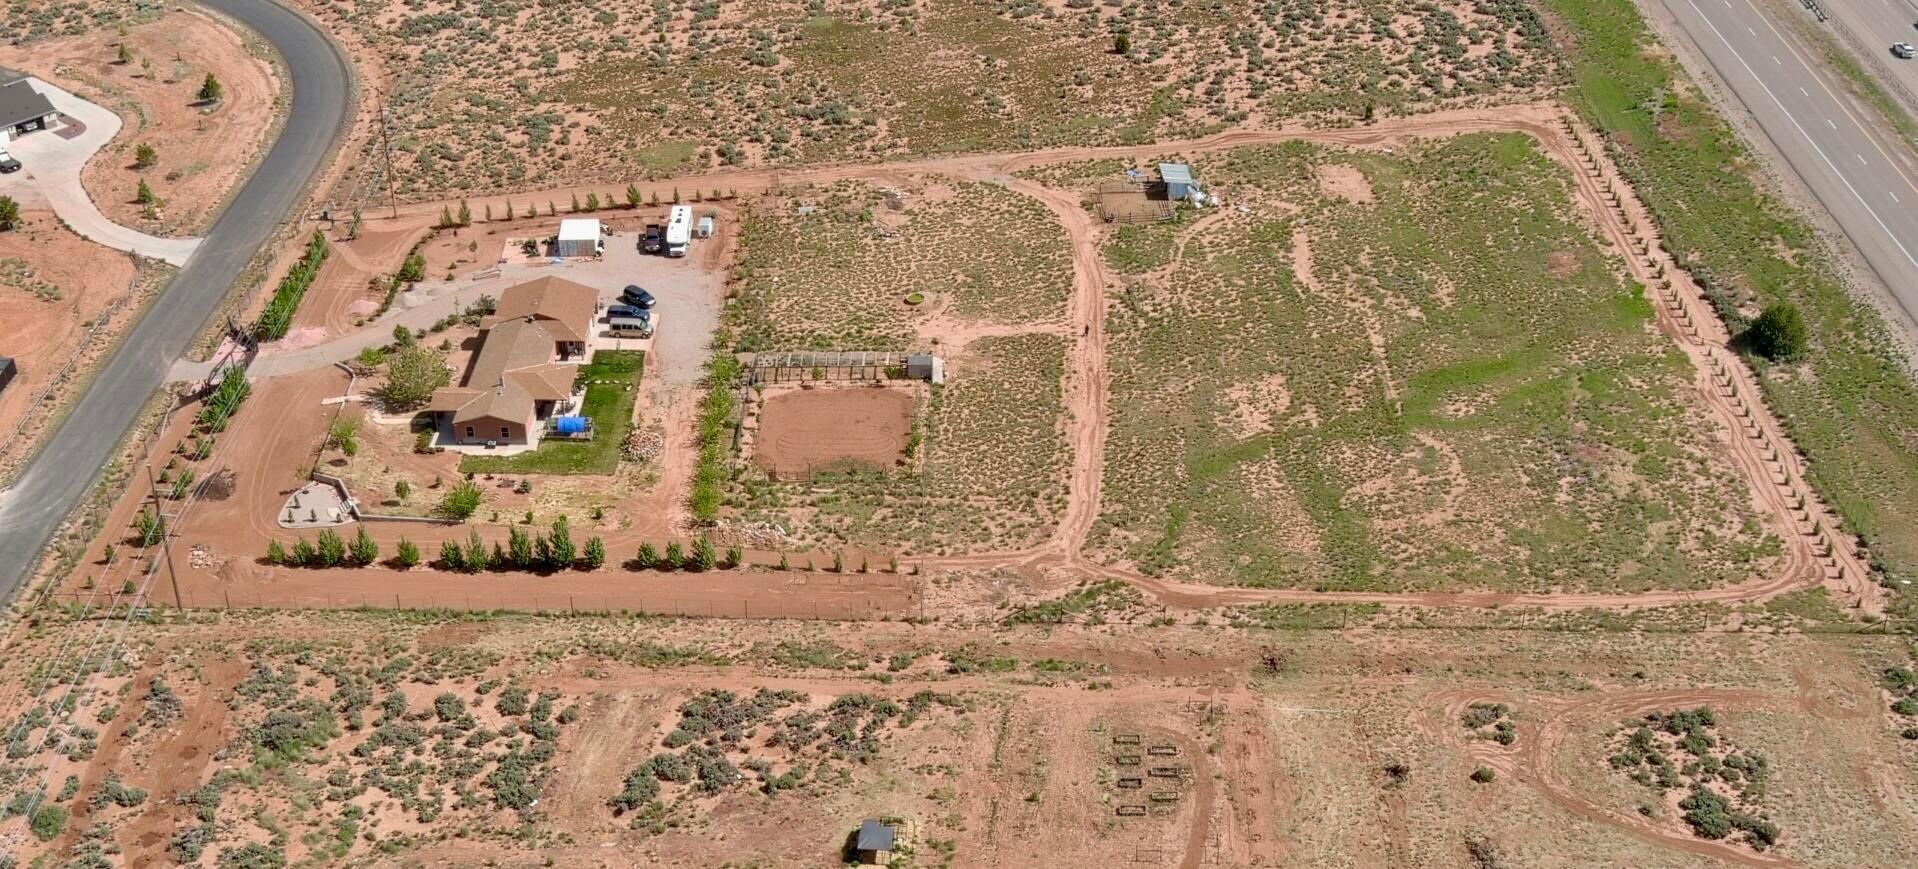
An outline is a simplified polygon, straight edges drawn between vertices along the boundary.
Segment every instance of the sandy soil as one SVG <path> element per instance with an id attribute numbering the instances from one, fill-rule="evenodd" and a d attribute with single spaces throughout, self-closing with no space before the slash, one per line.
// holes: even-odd
<path id="1" fill-rule="evenodd" d="M 1508 633 L 1438 631 L 1276 632 L 1214 627 L 1024 627 L 500 616 L 477 622 L 413 615 L 232 612 L 140 628 L 113 644 L 112 667 L 75 696 L 72 731 L 98 723 L 98 748 L 77 759 L 47 748 L 31 752 L 54 785 L 71 773 L 84 804 L 111 772 L 150 795 L 138 806 L 89 805 L 50 846 L 9 838 L 21 856 L 75 845 L 84 827 L 103 823 L 134 865 L 160 865 L 171 834 L 194 822 L 195 807 L 178 802 L 223 769 L 244 767 L 269 712 L 341 695 L 339 673 L 394 668 L 372 699 L 401 693 L 422 731 L 432 729 L 437 696 L 464 696 L 475 726 L 500 727 L 499 686 L 517 685 L 566 707 L 536 810 L 520 816 L 493 808 L 487 763 L 463 773 L 480 799 L 426 821 L 375 787 L 290 810 L 288 790 L 344 773 L 352 782 L 379 765 L 353 753 L 377 728 L 342 729 L 277 773 L 227 784 L 214 851 L 265 838 L 251 821 L 263 809 L 291 833 L 280 844 L 293 862 L 313 855 L 345 803 L 357 805 L 372 840 L 351 844 L 353 854 L 420 865 L 702 865 L 717 843 L 734 859 L 771 867 L 829 865 L 845 833 L 867 816 L 901 817 L 919 854 L 949 854 L 953 866 L 1024 867 L 1039 850 L 1074 866 L 1468 865 L 1466 842 L 1480 841 L 1514 865 L 1578 867 L 1603 852 L 1619 865 L 1906 865 L 1918 850 L 1901 799 L 1915 783 L 1870 689 L 1873 668 L 1906 654 L 1898 638 Z M 855 693 L 906 705 L 915 694 L 945 698 L 878 728 L 864 763 L 803 754 L 818 770 L 794 790 L 761 794 L 755 778 L 708 795 L 666 782 L 668 825 L 636 827 L 606 805 L 630 770 L 673 744 L 682 702 L 717 688 L 741 698 L 776 690 L 806 712 Z M 1672 811 L 1634 812 L 1641 790 L 1606 763 L 1618 723 L 1647 712 L 1713 708 L 1721 736 L 1770 761 L 1762 809 L 1783 831 L 1772 851 L 1697 838 Z M 0 694 L 10 709 L 68 693 L 40 670 L 116 627 L 114 621 L 72 620 L 11 638 Z M 718 745 L 743 772 L 749 759 L 781 772 L 802 754 L 779 745 L 777 717 Z M 1507 703 L 1517 739 L 1501 746 L 1460 724 L 1472 702 Z M 180 697 L 179 711 L 166 715 L 148 687 L 158 678 Z M 1477 766 L 1497 772 L 1492 783 L 1467 778 Z"/>
<path id="2" fill-rule="evenodd" d="M 872 388 L 786 389 L 766 399 L 755 444 L 755 459 L 778 472 L 801 474 L 813 469 L 852 463 L 887 468 L 905 459 L 905 445 L 912 426 L 913 396 L 906 391 Z"/>
<path id="3" fill-rule="evenodd" d="M 0 478 L 9 475 L 30 452 L 42 429 L 56 417 L 93 362 L 102 357 L 156 289 L 156 269 L 141 270 L 132 257 L 90 243 L 61 228 L 52 212 L 28 211 L 21 227 L 0 235 L 0 323 L 6 323 L 6 340 L 0 344 L 0 354 L 13 357 L 19 373 L 0 393 L 0 432 L 9 435 L 0 447 Z"/>
<path id="4" fill-rule="evenodd" d="M 283 84 L 264 46 L 207 13 L 187 7 L 172 7 L 153 21 L 128 28 L 124 38 L 106 28 L 78 36 L 38 41 L 29 46 L 0 46 L 0 63 L 44 78 L 117 112 L 124 123 L 121 134 L 90 161 L 81 180 L 101 211 L 117 223 L 159 235 L 191 235 L 207 226 L 262 150 Z M 200 105 L 196 95 L 209 71 L 224 85 L 225 98 L 215 105 Z M 165 204 L 152 215 L 133 199 L 141 177 Z M 157 163 L 145 169 L 134 166 L 136 146 L 151 143 L 157 151 Z M 116 57 L 123 41 L 133 55 L 132 63 L 120 64 Z"/>
<path id="5" fill-rule="evenodd" d="M 1103 225 L 1081 207 L 1079 191 L 1057 189 L 1007 174 L 1030 166 L 1116 157 L 1138 158 L 1161 152 L 1163 147 L 1058 149 L 1021 154 L 954 157 L 875 170 L 839 166 L 777 176 L 782 185 L 874 176 L 889 180 L 919 170 L 1002 183 L 1043 203 L 1059 220 L 1072 244 L 1074 275 L 1067 334 L 1078 336 L 1069 354 L 1066 381 L 1068 437 L 1073 453 L 1065 512 L 1049 543 L 1027 550 L 926 560 L 929 569 L 1058 567 L 1054 582 L 1067 585 L 1072 577 L 1125 580 L 1168 605 L 1192 609 L 1253 603 L 1334 602 L 1477 607 L 1515 605 L 1565 609 L 1758 600 L 1824 584 L 1842 602 L 1872 611 L 1880 600 L 1853 542 L 1837 532 L 1837 523 L 1802 481 L 1803 464 L 1762 402 L 1747 370 L 1725 348 L 1729 336 L 1650 232 L 1650 222 L 1615 170 L 1556 105 L 1537 105 L 1488 111 L 1454 111 L 1351 130 L 1235 131 L 1178 145 L 1177 151 L 1194 152 L 1303 139 L 1359 148 L 1386 148 L 1404 139 L 1483 131 L 1522 132 L 1539 140 L 1548 154 L 1577 170 L 1576 200 L 1596 230 L 1620 251 L 1632 276 L 1658 291 L 1659 325 L 1698 366 L 1699 400 L 1725 424 L 1724 445 L 1751 483 L 1753 498 L 1788 545 L 1781 569 L 1751 581 L 1701 592 L 1529 595 L 1481 593 L 1382 594 L 1224 588 L 1150 578 L 1118 565 L 1093 564 L 1080 551 L 1098 506 L 1106 422 L 1104 306 L 1110 282 L 1099 247 Z M 298 469 L 325 424 L 314 410 L 325 389 L 316 387 L 273 404 L 275 414 L 306 413 L 310 434 L 299 436 L 276 418 L 235 426 L 265 425 L 282 456 L 263 459 L 248 454 L 260 448 L 238 429 L 227 437 L 241 439 L 241 454 L 228 458 L 234 468 Z M 255 491 L 251 498 L 238 498 L 203 528 L 249 528 L 258 547 L 274 532 L 267 518 L 283 493 Z M 368 220 L 367 233 L 394 233 L 438 219 L 439 207 L 402 208 L 398 220 Z M 771 173 L 743 172 L 702 178 L 698 184 L 763 192 L 775 178 Z M 254 551 L 226 532 L 227 555 L 251 558 Z M 478 226 L 466 232 L 488 232 L 504 227 Z M 561 198 L 563 192 L 526 199 Z M 690 471 L 689 449 L 681 471 Z"/>

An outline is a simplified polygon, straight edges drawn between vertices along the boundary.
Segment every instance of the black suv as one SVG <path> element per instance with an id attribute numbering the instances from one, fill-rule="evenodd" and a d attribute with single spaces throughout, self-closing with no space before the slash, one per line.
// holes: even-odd
<path id="1" fill-rule="evenodd" d="M 656 298 L 649 292 L 636 285 L 628 285 L 621 291 L 620 300 L 626 304 L 644 310 L 649 310 L 656 305 Z"/>
<path id="2" fill-rule="evenodd" d="M 641 242 L 641 250 L 646 253 L 659 253 L 662 249 L 663 245 L 664 227 L 658 224 L 647 224 Z"/>

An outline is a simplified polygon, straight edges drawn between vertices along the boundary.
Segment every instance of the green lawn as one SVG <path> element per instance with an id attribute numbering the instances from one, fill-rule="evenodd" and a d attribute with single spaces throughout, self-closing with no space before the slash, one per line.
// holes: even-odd
<path id="1" fill-rule="evenodd" d="M 511 456 L 468 456 L 460 464 L 461 473 L 522 474 L 610 474 L 615 470 L 620 456 L 620 447 L 630 427 L 632 411 L 643 370 L 643 353 L 638 351 L 599 351 L 592 362 L 582 367 L 579 376 L 589 383 L 585 393 L 583 414 L 594 420 L 595 436 L 591 442 L 577 443 L 548 439 L 532 452 Z"/>

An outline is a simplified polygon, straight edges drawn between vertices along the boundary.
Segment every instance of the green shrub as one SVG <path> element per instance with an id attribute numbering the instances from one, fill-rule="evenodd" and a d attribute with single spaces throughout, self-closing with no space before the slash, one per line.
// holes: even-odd
<path id="1" fill-rule="evenodd" d="M 1741 336 L 1744 343 L 1761 356 L 1776 361 L 1794 361 L 1803 357 L 1809 348 L 1809 330 L 1797 306 L 1790 302 L 1777 302 L 1766 306 Z"/>
<path id="2" fill-rule="evenodd" d="M 261 341 L 276 340 L 285 336 L 299 304 L 329 254 L 329 246 L 323 234 L 316 230 L 310 239 L 304 254 L 277 287 L 273 296 L 254 325 L 254 335 Z"/>

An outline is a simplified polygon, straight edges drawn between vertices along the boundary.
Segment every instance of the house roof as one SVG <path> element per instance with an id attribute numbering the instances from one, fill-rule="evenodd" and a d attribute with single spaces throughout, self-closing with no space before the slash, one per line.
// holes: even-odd
<path id="1" fill-rule="evenodd" d="M 535 401 L 558 401 L 571 395 L 577 367 L 551 361 L 555 339 L 547 327 L 550 321 L 524 318 L 501 321 L 487 331 L 481 347 L 471 363 L 463 385 L 435 390 L 429 408 L 433 412 L 452 413 L 455 425 L 484 417 L 524 422 L 533 415 Z"/>
<path id="2" fill-rule="evenodd" d="M 1194 181 L 1190 168 L 1187 164 L 1175 163 L 1160 163 L 1157 168 L 1162 181 L 1168 184 L 1190 184 Z"/>
<path id="3" fill-rule="evenodd" d="M 494 314 L 501 321 L 533 317 L 541 320 L 554 341 L 584 342 L 591 336 L 591 325 L 597 311 L 598 292 L 591 287 L 554 277 L 545 277 L 509 288 L 503 292 Z"/>
<path id="4" fill-rule="evenodd" d="M 894 828 L 877 820 L 865 820 L 860 826 L 855 846 L 856 850 L 865 851 L 886 851 L 893 849 L 895 838 Z"/>
<path id="5" fill-rule="evenodd" d="M 55 108 L 47 97 L 33 88 L 29 81 L 19 80 L 0 87 L 0 126 L 9 126 L 42 117 L 55 112 Z"/>

